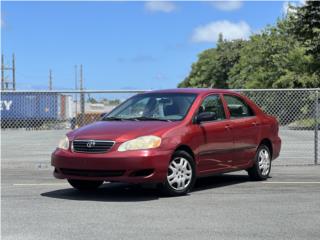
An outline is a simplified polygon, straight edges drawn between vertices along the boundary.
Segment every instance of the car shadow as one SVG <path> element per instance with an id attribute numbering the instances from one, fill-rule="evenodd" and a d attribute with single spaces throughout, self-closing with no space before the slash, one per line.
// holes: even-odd
<path id="1" fill-rule="evenodd" d="M 240 184 L 245 182 L 250 181 L 249 177 L 246 173 L 246 175 L 236 174 L 219 174 L 214 176 L 199 178 L 196 182 L 192 192 L 202 191 L 205 190 L 225 187 L 231 185 Z"/>
<path id="2" fill-rule="evenodd" d="M 156 200 L 160 198 L 165 198 L 166 196 L 162 195 L 161 191 L 154 186 L 156 185 L 139 185 L 119 183 L 106 183 L 101 187 L 93 191 L 81 192 L 72 188 L 61 189 L 47 192 L 41 193 L 41 196 L 46 197 L 52 198 L 69 200 L 86 201 L 94 201 L 117 202 L 130 202 L 149 201 Z M 238 184 L 249 181 L 248 176 L 244 175 L 226 174 L 217 175 L 198 179 L 191 193 L 201 191 L 217 188 L 226 187 L 226 186 Z"/>
<path id="3" fill-rule="evenodd" d="M 82 192 L 72 188 L 61 189 L 53 191 L 42 193 L 41 196 L 53 198 L 72 200 L 85 201 L 98 201 L 121 202 L 131 202 L 146 201 L 157 200 L 160 196 L 156 188 L 152 188 L 139 185 L 120 183 L 105 183 L 99 188 L 95 190 Z"/>

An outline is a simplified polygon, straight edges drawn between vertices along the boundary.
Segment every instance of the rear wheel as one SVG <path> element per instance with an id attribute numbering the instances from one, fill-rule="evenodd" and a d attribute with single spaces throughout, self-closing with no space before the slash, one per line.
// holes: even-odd
<path id="1" fill-rule="evenodd" d="M 103 181 L 94 181 L 82 180 L 68 179 L 69 184 L 74 188 L 81 191 L 87 191 L 96 189 L 102 185 L 103 183 Z"/>
<path id="2" fill-rule="evenodd" d="M 163 189 L 166 194 L 172 196 L 176 196 L 183 195 L 189 192 L 192 188 L 195 182 L 195 165 L 192 156 L 188 153 L 184 151 L 178 151 L 174 153 L 174 154 L 169 164 L 167 174 L 166 180 L 163 185 Z"/>
<path id="3" fill-rule="evenodd" d="M 251 179 L 254 180 L 264 180 L 268 178 L 271 170 L 271 156 L 269 148 L 265 145 L 260 145 L 256 153 L 254 165 L 250 168 L 248 169 L 248 173 Z"/>

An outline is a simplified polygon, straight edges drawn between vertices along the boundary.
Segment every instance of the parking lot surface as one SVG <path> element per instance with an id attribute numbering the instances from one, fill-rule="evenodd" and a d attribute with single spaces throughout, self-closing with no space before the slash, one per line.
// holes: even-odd
<path id="1" fill-rule="evenodd" d="M 52 177 L 52 169 L 49 163 L 50 152 L 65 131 L 50 132 L 50 137 L 44 137 L 49 133 L 21 132 L 17 131 L 14 136 L 2 134 L 2 165 L 1 169 L 2 187 L 2 214 L 1 218 L 2 232 L 2 239 L 15 240 L 60 239 L 207 239 L 319 239 L 320 230 L 320 166 L 274 166 L 269 179 L 263 182 L 250 182 L 245 171 L 204 178 L 197 181 L 194 191 L 185 196 L 173 198 L 164 197 L 152 186 L 138 186 L 108 182 L 95 192 L 81 193 L 73 189 L 63 180 L 57 180 Z"/>

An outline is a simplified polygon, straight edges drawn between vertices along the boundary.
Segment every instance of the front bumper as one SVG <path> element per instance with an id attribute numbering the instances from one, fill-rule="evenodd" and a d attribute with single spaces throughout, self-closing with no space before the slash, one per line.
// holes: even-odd
<path id="1" fill-rule="evenodd" d="M 55 167 L 54 174 L 55 178 L 64 179 L 97 180 L 134 183 L 155 182 L 162 182 L 166 179 L 168 165 L 173 151 L 156 149 L 131 151 L 124 152 L 112 151 L 101 154 L 79 153 L 57 149 L 56 149 L 51 158 L 51 165 Z"/>

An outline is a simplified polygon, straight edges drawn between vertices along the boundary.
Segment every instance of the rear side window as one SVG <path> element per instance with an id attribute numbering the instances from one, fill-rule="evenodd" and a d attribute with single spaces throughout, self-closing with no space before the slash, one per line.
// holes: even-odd
<path id="1" fill-rule="evenodd" d="M 230 113 L 230 117 L 233 118 L 238 118 L 254 116 L 254 114 L 252 110 L 248 105 L 248 104 L 243 101 L 242 99 L 236 96 L 226 95 L 224 95 L 224 98 L 226 102 Z"/>
<path id="2" fill-rule="evenodd" d="M 199 110 L 199 113 L 204 112 L 212 112 L 216 114 L 217 118 L 217 120 L 222 120 L 226 118 L 225 115 L 223 105 L 221 99 L 219 95 L 210 95 L 205 98 L 202 103 Z"/>

